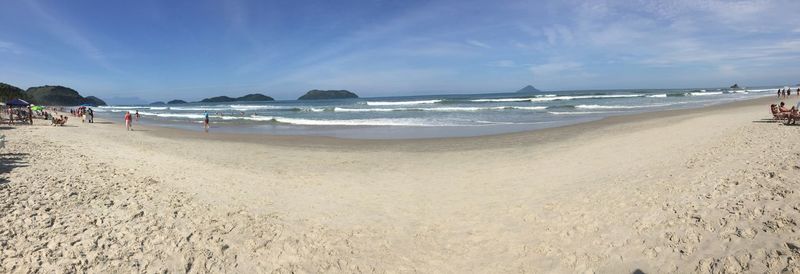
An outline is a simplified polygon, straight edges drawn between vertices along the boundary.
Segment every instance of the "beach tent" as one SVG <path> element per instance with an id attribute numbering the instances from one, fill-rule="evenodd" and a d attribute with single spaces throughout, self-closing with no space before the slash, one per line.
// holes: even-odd
<path id="1" fill-rule="evenodd" d="M 31 109 L 32 110 L 37 111 L 42 110 L 45 108 L 41 106 L 32 106 Z"/>
<path id="2" fill-rule="evenodd" d="M 6 105 L 14 107 L 26 106 L 30 105 L 29 103 L 23 100 L 19 99 L 12 99 L 8 101 L 6 101 Z"/>

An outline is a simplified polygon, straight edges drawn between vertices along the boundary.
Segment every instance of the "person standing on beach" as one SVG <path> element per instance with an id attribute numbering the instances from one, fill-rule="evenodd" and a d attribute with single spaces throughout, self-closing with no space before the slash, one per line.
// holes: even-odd
<path id="1" fill-rule="evenodd" d="M 137 109 L 135 112 L 135 118 L 137 122 L 138 122 L 140 115 Z"/>
<path id="2" fill-rule="evenodd" d="M 131 118 L 132 118 L 130 112 L 128 111 L 126 111 L 126 113 L 124 117 L 126 126 L 126 130 L 131 131 L 132 131 Z"/>
<path id="3" fill-rule="evenodd" d="M 204 114 L 204 131 L 207 132 L 208 132 L 209 128 L 209 115 L 207 111 L 205 111 Z"/>
<path id="4" fill-rule="evenodd" d="M 28 118 L 31 125 L 33 125 L 33 114 L 32 116 L 33 112 L 32 109 L 29 105 L 28 108 Z"/>
<path id="5" fill-rule="evenodd" d="M 93 111 L 90 107 L 87 111 L 88 115 L 89 123 L 93 123 Z"/>

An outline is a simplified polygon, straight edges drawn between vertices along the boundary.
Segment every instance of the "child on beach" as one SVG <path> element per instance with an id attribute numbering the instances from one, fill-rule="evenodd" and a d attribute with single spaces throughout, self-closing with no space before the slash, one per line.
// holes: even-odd
<path id="1" fill-rule="evenodd" d="M 124 117 L 126 126 L 126 128 L 128 131 L 132 131 L 131 118 L 132 118 L 130 112 L 128 111 L 126 111 L 126 113 Z"/>
<path id="2" fill-rule="evenodd" d="M 138 122 L 140 115 L 137 109 L 135 112 L 135 117 L 137 122 Z"/>

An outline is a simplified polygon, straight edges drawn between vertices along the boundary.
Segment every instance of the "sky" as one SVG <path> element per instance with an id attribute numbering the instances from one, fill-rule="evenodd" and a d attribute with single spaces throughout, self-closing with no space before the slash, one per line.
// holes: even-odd
<path id="1" fill-rule="evenodd" d="M 786 85 L 800 83 L 800 0 L 753 0 L 731 1 L 712 0 L 526 1 L 303 1 L 239 1 L 181 0 L 93 1 L 0 0 L 0 81 L 24 88 L 49 84 L 69 86 L 84 94 L 121 102 L 133 97 L 145 101 L 178 99 L 195 100 L 218 95 L 239 96 L 256 91 L 280 99 L 293 99 L 312 89 L 348 89 L 364 97 L 456 93 L 511 92 L 529 84 L 543 90 L 720 87 L 738 83 L 743 86 Z"/>

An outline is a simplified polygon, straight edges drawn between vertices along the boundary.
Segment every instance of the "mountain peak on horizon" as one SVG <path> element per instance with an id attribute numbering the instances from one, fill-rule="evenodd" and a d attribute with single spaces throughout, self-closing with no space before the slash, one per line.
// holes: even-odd
<path id="1" fill-rule="evenodd" d="M 538 92 L 542 92 L 531 85 L 528 85 L 517 91 L 517 93 L 527 93 Z"/>

